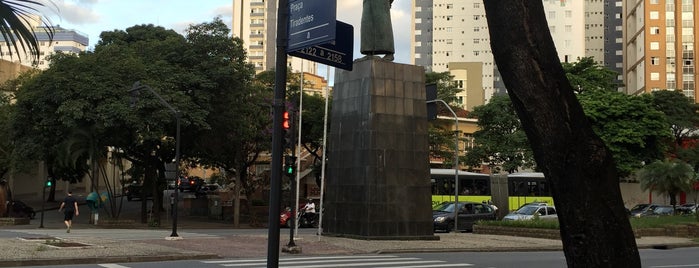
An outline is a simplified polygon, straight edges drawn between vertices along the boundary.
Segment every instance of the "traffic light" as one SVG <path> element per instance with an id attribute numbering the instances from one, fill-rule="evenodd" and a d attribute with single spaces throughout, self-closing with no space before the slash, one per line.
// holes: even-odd
<path id="1" fill-rule="evenodd" d="M 284 171 L 283 169 L 284 174 L 292 178 L 295 172 L 295 167 L 296 157 L 287 155 L 286 157 L 285 155 L 285 160 Z"/>
<path id="2" fill-rule="evenodd" d="M 291 129 L 291 117 L 289 112 L 288 111 L 284 111 L 283 114 L 283 121 L 282 125 L 284 130 L 288 130 L 287 131 Z"/>
<path id="3" fill-rule="evenodd" d="M 288 148 L 293 150 L 294 146 L 294 137 L 295 137 L 293 121 L 293 116 L 292 112 L 284 111 L 283 116 L 283 120 L 282 125 L 284 132 L 284 141 L 283 139 L 284 145 L 283 143 L 284 148 Z"/>
<path id="4" fill-rule="evenodd" d="M 52 186 L 52 182 L 51 178 L 47 178 L 46 182 L 45 183 L 45 187 L 50 187 Z"/>

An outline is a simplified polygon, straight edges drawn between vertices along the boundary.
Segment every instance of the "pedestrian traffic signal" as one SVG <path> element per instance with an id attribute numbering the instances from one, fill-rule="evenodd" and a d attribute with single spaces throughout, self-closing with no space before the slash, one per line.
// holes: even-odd
<path id="1" fill-rule="evenodd" d="M 290 118 L 291 118 L 289 113 L 288 111 L 284 111 L 283 114 L 283 121 L 282 125 L 284 130 L 290 130 L 291 126 Z"/>
<path id="2" fill-rule="evenodd" d="M 51 187 L 52 185 L 52 181 L 49 177 L 49 179 L 47 179 L 45 183 L 45 187 Z"/>
<path id="3" fill-rule="evenodd" d="M 284 174 L 292 178 L 295 172 L 295 167 L 296 157 L 287 155 L 285 157 Z"/>

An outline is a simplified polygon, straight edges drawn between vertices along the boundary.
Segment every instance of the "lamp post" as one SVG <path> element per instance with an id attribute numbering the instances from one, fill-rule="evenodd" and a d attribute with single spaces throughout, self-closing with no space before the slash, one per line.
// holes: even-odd
<path id="1" fill-rule="evenodd" d="M 147 90 L 157 97 L 161 103 L 169 109 L 175 115 L 176 121 L 176 144 L 175 167 L 176 165 L 175 174 L 175 180 L 179 180 L 180 154 L 180 123 L 181 113 L 168 103 L 157 93 L 150 87 L 146 85 L 143 85 L 137 80 L 129 91 L 132 97 L 131 104 L 134 105 L 140 91 L 140 90 L 145 89 Z M 177 231 L 178 205 L 178 199 L 179 185 L 176 181 L 174 192 L 174 207 L 172 211 L 173 224 L 172 227 L 172 232 L 170 236 L 165 239 L 173 240 L 182 239 L 178 236 Z"/>
<path id="2" fill-rule="evenodd" d="M 458 165 L 459 161 L 458 160 L 459 147 L 458 146 L 458 132 L 459 134 L 458 125 L 458 118 L 456 114 L 450 106 L 444 101 L 440 99 L 436 99 L 432 100 L 429 100 L 425 103 L 430 103 L 439 102 L 445 105 L 449 111 L 453 114 L 455 121 L 455 145 L 454 160 L 455 182 L 455 194 L 454 215 L 454 227 L 453 232 L 458 232 L 458 215 L 459 209 L 458 205 L 459 189 L 458 170 L 459 172 Z"/>

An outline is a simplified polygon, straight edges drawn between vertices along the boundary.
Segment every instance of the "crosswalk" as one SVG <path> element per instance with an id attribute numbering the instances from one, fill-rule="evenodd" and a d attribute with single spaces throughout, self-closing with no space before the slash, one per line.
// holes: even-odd
<path id="1" fill-rule="evenodd" d="M 439 260 L 430 260 L 413 257 L 406 257 L 390 255 L 349 255 L 347 256 L 328 256 L 306 257 L 292 257 L 279 259 L 279 267 L 288 268 L 325 268 L 348 267 L 394 268 L 429 268 L 452 267 L 471 267 L 475 265 L 464 263 L 449 263 Z M 254 268 L 258 267 L 262 268 L 266 267 L 266 259 L 256 258 L 258 259 L 234 259 L 220 260 L 202 261 L 203 263 L 219 265 L 223 267 L 237 267 Z"/>

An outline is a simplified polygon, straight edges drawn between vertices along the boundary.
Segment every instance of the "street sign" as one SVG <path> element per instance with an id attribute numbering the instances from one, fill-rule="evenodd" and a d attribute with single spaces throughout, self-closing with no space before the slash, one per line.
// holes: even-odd
<path id="1" fill-rule="evenodd" d="M 289 2 L 288 45 L 287 52 L 295 51 L 305 47 L 327 43 L 336 39 L 336 0 L 294 0 Z"/>
<path id="2" fill-rule="evenodd" d="M 307 47 L 288 53 L 289 55 L 336 67 L 350 71 L 352 70 L 354 34 L 352 25 L 337 21 L 336 24 L 336 39 L 332 42 Z"/>

